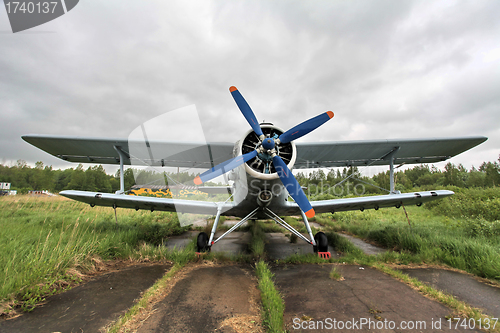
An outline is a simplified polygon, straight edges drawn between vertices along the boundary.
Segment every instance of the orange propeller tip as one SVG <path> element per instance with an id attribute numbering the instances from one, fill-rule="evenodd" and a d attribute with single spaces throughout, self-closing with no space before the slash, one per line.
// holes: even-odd
<path id="1" fill-rule="evenodd" d="M 238 89 L 234 86 L 232 86 L 229 88 L 230 92 L 233 92 L 237 90 Z"/>
<path id="2" fill-rule="evenodd" d="M 313 208 L 312 207 L 309 211 L 305 212 L 305 214 L 307 218 L 311 218 L 315 216 L 315 212 Z"/>
<path id="3" fill-rule="evenodd" d="M 192 181 L 197 185 L 201 185 L 202 183 L 202 181 L 200 177 L 198 176 Z"/>
<path id="4" fill-rule="evenodd" d="M 330 119 L 334 117 L 334 113 L 331 111 L 327 111 L 327 113 L 330 118 Z"/>

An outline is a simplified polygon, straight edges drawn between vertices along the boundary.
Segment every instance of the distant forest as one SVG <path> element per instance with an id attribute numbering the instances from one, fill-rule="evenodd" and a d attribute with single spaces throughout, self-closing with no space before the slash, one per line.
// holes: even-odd
<path id="1" fill-rule="evenodd" d="M 11 183 L 11 189 L 17 190 L 20 195 L 32 190 L 47 190 L 53 193 L 68 189 L 105 192 L 113 192 L 119 190 L 119 171 L 114 175 L 107 174 L 101 165 L 84 168 L 82 164 L 73 169 L 55 170 L 50 166 L 46 166 L 41 162 L 37 162 L 34 167 L 29 167 L 25 161 L 19 160 L 15 166 L 0 165 L 0 182 L 6 182 Z M 455 186 L 461 188 L 484 188 L 495 187 L 500 184 L 500 155 L 498 162 L 483 162 L 478 169 L 473 167 L 469 170 L 465 169 L 461 164 L 457 166 L 451 163 L 446 164 L 443 171 L 428 165 L 417 165 L 412 168 L 395 172 L 396 190 L 403 192 L 410 191 L 415 188 L 429 189 L 438 186 Z M 343 191 L 334 191 L 335 196 L 345 196 L 359 184 L 364 184 L 364 193 L 385 193 L 389 186 L 389 171 L 378 173 L 372 177 L 362 176 L 357 167 L 351 167 L 342 169 L 336 168 L 327 173 L 320 169 L 308 173 L 298 172 L 296 177 L 300 184 L 308 188 L 308 194 L 313 196 L 326 188 L 343 185 Z M 136 184 L 133 171 L 138 172 L 137 185 L 152 184 L 158 184 L 157 180 L 160 179 L 162 184 L 173 184 L 167 181 L 167 177 L 172 181 L 186 184 L 197 176 L 188 172 L 156 174 L 150 171 L 144 172 L 128 167 L 124 172 L 125 190 Z"/>

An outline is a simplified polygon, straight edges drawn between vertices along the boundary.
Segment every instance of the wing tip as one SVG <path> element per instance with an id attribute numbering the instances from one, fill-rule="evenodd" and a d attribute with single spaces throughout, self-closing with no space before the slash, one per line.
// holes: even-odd
<path id="1" fill-rule="evenodd" d="M 200 177 L 201 176 L 197 176 L 193 181 L 196 185 L 201 185 L 203 183 Z"/>
<path id="2" fill-rule="evenodd" d="M 229 89 L 231 93 L 237 90 L 238 90 L 235 86 L 231 86 Z"/>
<path id="3" fill-rule="evenodd" d="M 334 113 L 332 111 L 328 111 L 325 113 L 327 113 L 330 119 L 334 117 Z"/>

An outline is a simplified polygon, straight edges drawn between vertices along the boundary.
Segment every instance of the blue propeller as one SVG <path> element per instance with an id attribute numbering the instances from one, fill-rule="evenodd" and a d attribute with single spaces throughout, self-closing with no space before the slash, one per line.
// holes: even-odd
<path id="1" fill-rule="evenodd" d="M 207 171 L 198 176 L 194 180 L 195 185 L 200 185 L 207 181 L 223 174 L 239 166 L 257 156 L 257 151 L 255 150 L 246 154 L 237 156 L 231 159 L 221 163 Z"/>
<path id="2" fill-rule="evenodd" d="M 288 143 L 309 133 L 331 119 L 334 115 L 332 111 L 325 112 L 302 123 L 285 132 L 277 139 L 265 137 L 254 113 L 246 101 L 236 87 L 231 86 L 230 91 L 234 99 L 240 110 L 255 133 L 259 137 L 260 143 L 255 150 L 246 154 L 233 158 L 218 165 L 196 177 L 193 182 L 198 186 L 205 182 L 233 169 L 254 158 L 259 154 L 263 154 L 267 160 L 271 159 L 280 179 L 289 193 L 304 213 L 310 218 L 314 216 L 315 212 L 299 184 L 288 167 L 282 159 L 277 153 L 275 146 Z"/>
<path id="3" fill-rule="evenodd" d="M 259 138 L 261 141 L 262 139 L 263 133 L 257 120 L 253 112 L 248 104 L 236 87 L 230 86 L 230 91 L 235 101 L 245 118 Z"/>
<path id="4" fill-rule="evenodd" d="M 290 195 L 295 201 L 308 218 L 312 218 L 315 214 L 314 210 L 311 205 L 302 189 L 300 185 L 293 175 L 291 171 L 287 166 L 283 160 L 277 154 L 273 158 L 273 163 L 276 170 L 282 182 Z"/>
<path id="5" fill-rule="evenodd" d="M 328 112 L 323 113 L 304 122 L 292 128 L 280 135 L 279 139 L 281 143 L 285 144 L 290 142 L 303 136 L 314 130 L 332 118 L 335 114 L 331 111 L 326 111 Z"/>

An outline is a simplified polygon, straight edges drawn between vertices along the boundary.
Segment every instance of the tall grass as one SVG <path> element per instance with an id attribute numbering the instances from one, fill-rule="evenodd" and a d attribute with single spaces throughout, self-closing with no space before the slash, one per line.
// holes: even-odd
<path id="1" fill-rule="evenodd" d="M 284 302 L 280 294 L 275 287 L 273 280 L 274 275 L 272 274 L 267 265 L 262 259 L 256 265 L 256 274 L 258 278 L 258 286 L 261 292 L 261 297 L 263 309 L 263 322 L 266 327 L 268 332 L 276 333 L 279 332 L 284 332 L 283 328 L 284 324 L 283 316 L 284 314 Z"/>
<path id="2" fill-rule="evenodd" d="M 68 273 L 70 269 L 87 270 L 92 268 L 94 258 L 110 259 L 119 258 L 140 258 L 187 260 L 184 258 L 176 258 L 173 252 L 159 246 L 167 236 L 182 232 L 183 228 L 178 226 L 176 214 L 156 212 L 139 212 L 118 209 L 118 224 L 116 223 L 113 210 L 109 208 L 91 208 L 87 205 L 57 197 L 41 198 L 22 196 L 0 198 L 0 303 L 19 303 L 26 311 L 30 309 L 45 296 L 65 287 L 79 278 L 75 274 Z"/>
<path id="3" fill-rule="evenodd" d="M 444 200 L 440 200 L 427 203 L 425 207 L 431 210 L 437 214 L 459 218 L 481 218 L 490 222 L 500 220 L 500 187 L 488 188 L 484 189 L 480 188 L 465 189 L 456 187 L 449 188 L 454 191 L 456 194 Z"/>
<path id="4" fill-rule="evenodd" d="M 260 258 L 264 255 L 265 245 L 265 233 L 260 226 L 259 222 L 253 221 L 252 220 L 251 231 L 252 237 L 250 245 L 250 248 L 252 253 L 256 258 Z"/>

